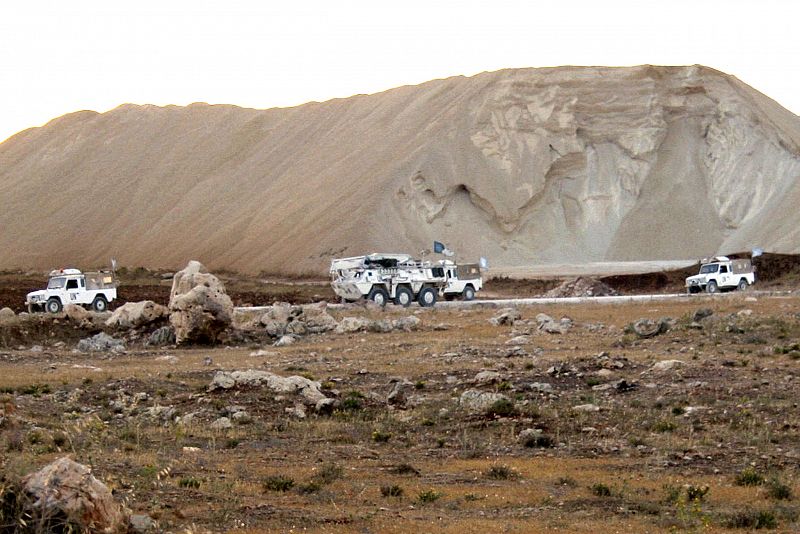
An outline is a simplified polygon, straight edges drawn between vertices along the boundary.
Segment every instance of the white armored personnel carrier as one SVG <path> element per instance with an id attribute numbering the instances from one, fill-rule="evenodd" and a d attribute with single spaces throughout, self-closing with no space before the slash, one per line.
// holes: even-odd
<path id="1" fill-rule="evenodd" d="M 464 264 L 458 265 L 448 259 L 435 262 L 415 260 L 408 254 L 375 254 L 332 260 L 330 271 L 332 279 L 332 286 L 335 293 L 344 300 L 352 302 L 365 298 L 383 306 L 390 301 L 407 308 L 415 300 L 423 307 L 433 306 L 439 298 L 473 300 L 477 291 L 482 288 L 482 278 L 479 264 Z"/>

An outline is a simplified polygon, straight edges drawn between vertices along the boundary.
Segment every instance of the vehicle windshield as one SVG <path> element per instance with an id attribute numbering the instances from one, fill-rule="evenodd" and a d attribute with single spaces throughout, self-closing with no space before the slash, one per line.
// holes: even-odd
<path id="1" fill-rule="evenodd" d="M 715 273 L 717 272 L 719 268 L 719 264 L 706 264 L 708 265 L 703 265 L 700 270 L 700 274 L 704 274 Z"/>
<path id="2" fill-rule="evenodd" d="M 60 289 L 64 287 L 66 279 L 65 277 L 53 277 L 55 278 L 50 278 L 48 284 L 47 289 Z"/>

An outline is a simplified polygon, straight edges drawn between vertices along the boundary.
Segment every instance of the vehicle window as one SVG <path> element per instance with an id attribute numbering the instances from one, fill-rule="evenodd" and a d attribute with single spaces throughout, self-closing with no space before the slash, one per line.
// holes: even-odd
<path id="1" fill-rule="evenodd" d="M 719 264 L 706 264 L 708 265 L 703 265 L 700 270 L 700 274 L 704 274 L 715 273 L 717 272 L 719 268 Z"/>
<path id="2" fill-rule="evenodd" d="M 85 287 L 85 284 L 84 279 L 80 279 L 80 287 L 83 288 Z"/>
<path id="3" fill-rule="evenodd" d="M 726 266 L 720 266 L 720 273 L 727 273 L 728 271 L 728 267 Z"/>
<path id="4" fill-rule="evenodd" d="M 67 281 L 66 289 L 77 289 L 78 287 L 78 280 L 76 279 L 71 279 Z"/>
<path id="5" fill-rule="evenodd" d="M 59 289 L 63 288 L 65 284 L 66 278 L 62 277 L 56 277 L 50 279 L 48 283 L 47 289 Z"/>

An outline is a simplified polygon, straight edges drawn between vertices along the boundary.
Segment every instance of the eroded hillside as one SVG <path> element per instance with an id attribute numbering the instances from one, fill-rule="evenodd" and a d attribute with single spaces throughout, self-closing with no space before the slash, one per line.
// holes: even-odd
<path id="1" fill-rule="evenodd" d="M 186 107 L 122 106 L 108 113 L 79 112 L 21 133 L 0 145 L 0 268 L 98 264 L 114 256 L 123 264 L 171 268 L 197 256 L 211 267 L 254 272 L 323 272 L 331 255 L 352 255 L 377 250 L 417 252 L 433 239 L 442 240 L 464 257 L 488 256 L 494 266 L 573 261 L 688 258 L 758 246 L 777 252 L 800 253 L 800 235 L 793 208 L 800 200 L 800 118 L 734 78 L 705 67 L 642 67 L 624 68 L 571 67 L 498 71 L 469 78 L 457 77 L 384 92 L 285 109 L 257 110 L 198 104 Z"/>

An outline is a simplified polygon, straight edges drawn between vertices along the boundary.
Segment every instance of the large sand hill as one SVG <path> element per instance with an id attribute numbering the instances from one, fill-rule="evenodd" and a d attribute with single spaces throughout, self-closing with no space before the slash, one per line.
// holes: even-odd
<path id="1" fill-rule="evenodd" d="M 122 106 L 103 114 L 85 111 L 60 117 L 41 128 L 25 130 L 0 145 L 0 268 L 40 268 L 99 265 L 116 256 L 122 265 L 174 268 L 195 257 L 211 267 L 254 272 L 323 272 L 332 256 L 359 254 L 376 250 L 417 252 L 438 238 L 467 259 L 485 256 L 497 267 L 592 261 L 680 259 L 759 246 L 775 252 L 800 253 L 800 118 L 736 79 L 707 67 L 641 67 L 625 68 L 577 67 L 510 70 L 438 80 L 379 93 L 284 109 L 257 110 L 199 104 L 186 107 Z"/>

